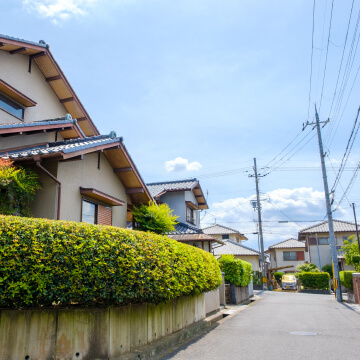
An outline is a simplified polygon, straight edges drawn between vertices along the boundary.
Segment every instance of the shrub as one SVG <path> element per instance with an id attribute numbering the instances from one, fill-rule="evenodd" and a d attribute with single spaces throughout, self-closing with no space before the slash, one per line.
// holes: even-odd
<path id="1" fill-rule="evenodd" d="M 282 272 L 276 272 L 275 271 L 274 276 L 277 281 L 278 282 L 280 282 L 281 284 L 282 276 L 285 274 Z"/>
<path id="2" fill-rule="evenodd" d="M 329 283 L 330 275 L 326 272 L 321 273 L 319 272 L 301 272 L 303 273 L 299 273 L 297 277 L 300 279 L 302 287 L 303 286 L 306 290 L 306 288 L 311 289 L 328 289 L 329 287 Z"/>
<path id="3" fill-rule="evenodd" d="M 237 286 L 247 286 L 251 282 L 252 274 L 252 267 L 250 263 L 246 261 L 239 259 L 234 259 L 234 255 L 222 255 L 218 261 L 220 265 L 221 270 L 225 273 L 225 282 L 233 284 Z"/>
<path id="4" fill-rule="evenodd" d="M 339 273 L 340 277 L 340 281 L 341 285 L 351 290 L 353 290 L 352 274 L 357 271 L 340 271 Z"/>
<path id="5" fill-rule="evenodd" d="M 133 212 L 133 216 L 136 223 L 136 229 L 143 231 L 150 231 L 159 234 L 163 234 L 175 230 L 174 226 L 177 224 L 176 219 L 179 217 L 172 215 L 173 210 L 165 203 L 157 205 L 155 202 L 151 202 L 147 205 L 142 205 L 139 207 L 134 207 Z"/>
<path id="6" fill-rule="evenodd" d="M 262 273 L 258 271 L 252 271 L 252 277 L 254 286 L 255 285 L 261 285 L 263 284 L 262 279 Z"/>
<path id="7" fill-rule="evenodd" d="M 309 263 L 305 263 L 297 266 L 296 270 L 302 272 L 320 272 L 320 271 L 315 264 Z"/>
<path id="8" fill-rule="evenodd" d="M 0 158 L 0 214 L 7 215 L 13 215 L 30 216 L 30 204 L 34 199 L 36 190 L 41 188 L 36 172 L 32 171 L 33 170 L 13 166 L 13 162 L 9 160 L 4 160 Z"/>
<path id="9" fill-rule="evenodd" d="M 353 265 L 355 269 L 359 272 L 360 270 L 360 258 L 359 249 L 357 241 L 357 239 L 352 235 L 346 240 L 344 240 L 344 244 L 341 248 L 344 254 L 345 260 L 347 265 Z"/>
<path id="10" fill-rule="evenodd" d="M 331 264 L 327 264 L 322 267 L 322 271 L 325 272 L 329 273 L 331 279 L 332 277 L 333 279 L 333 273 L 332 266 Z"/>
<path id="11" fill-rule="evenodd" d="M 75 304 L 82 306 L 104 306 L 146 302 L 153 303 L 165 302 L 171 299 L 187 295 L 193 295 L 212 290 L 221 284 L 221 275 L 218 263 L 212 254 L 175 241 L 163 236 L 107 226 L 99 226 L 82 223 L 25 218 L 10 216 L 0 216 L 0 307 L 16 307 L 49 306 L 55 303 L 59 306 L 67 306 Z"/>

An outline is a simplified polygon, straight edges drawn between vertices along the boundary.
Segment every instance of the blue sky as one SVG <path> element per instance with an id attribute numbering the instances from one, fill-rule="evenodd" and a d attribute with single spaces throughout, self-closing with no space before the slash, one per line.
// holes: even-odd
<path id="1" fill-rule="evenodd" d="M 349 55 L 360 4 L 355 1 L 337 89 L 337 81 L 349 18 L 352 0 L 334 0 L 331 14 L 332 1 L 316 1 L 310 106 L 309 101 L 312 43 L 313 1 L 181 0 L 177 1 L 155 0 L 0 0 L 3 15 L 0 27 L 0 33 L 33 41 L 44 40 L 50 45 L 51 51 L 98 128 L 103 134 L 115 130 L 124 140 L 145 181 L 150 182 L 198 177 L 204 192 L 208 191 L 209 211 L 202 214 L 204 226 L 217 222 L 243 231 L 249 237 L 248 246 L 257 247 L 255 215 L 250 203 L 255 194 L 255 180 L 249 177 L 255 157 L 262 174 L 271 172 L 259 182 L 262 195 L 265 246 L 297 235 L 299 229 L 325 217 L 325 206 L 318 148 L 315 133 L 310 127 L 300 134 L 303 122 L 314 120 L 314 102 L 318 104 L 321 121 L 331 117 L 323 132 L 331 188 L 344 152 L 360 103 L 358 96 L 360 83 L 355 77 L 360 61 L 356 46 L 358 38 L 356 32 L 352 59 Z M 359 159 L 359 140 L 356 139 L 340 181 L 335 193 L 335 208 L 347 186 Z M 348 202 L 360 204 L 359 181 L 357 177 L 352 188 L 334 215 L 335 219 L 354 220 Z M 286 155 L 308 132 L 312 132 L 290 154 Z M 297 135 L 296 139 L 280 156 L 276 157 Z M 342 83 L 344 89 L 343 98 L 338 97 Z M 277 223 L 294 219 L 297 223 Z M 344 70 L 347 63 L 349 71 L 347 76 Z M 297 151 L 288 162 L 282 163 Z M 260 169 L 270 163 L 268 169 Z"/>

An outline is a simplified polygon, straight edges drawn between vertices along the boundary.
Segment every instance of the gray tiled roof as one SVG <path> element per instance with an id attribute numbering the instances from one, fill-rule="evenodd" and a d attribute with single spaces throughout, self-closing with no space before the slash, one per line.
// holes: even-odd
<path id="1" fill-rule="evenodd" d="M 285 240 L 275 244 L 269 246 L 269 249 L 273 249 L 278 248 L 278 249 L 285 248 L 305 248 L 305 244 L 302 242 L 292 238 L 291 239 Z"/>
<path id="2" fill-rule="evenodd" d="M 203 232 L 202 230 L 196 227 L 191 226 L 180 222 L 175 225 L 175 230 L 167 233 L 167 235 L 174 235 L 193 234 L 202 234 Z"/>
<path id="3" fill-rule="evenodd" d="M 191 190 L 198 184 L 198 180 L 196 178 L 192 178 L 194 179 L 190 179 L 177 181 L 159 182 L 146 184 L 152 196 L 154 197 L 159 194 L 165 191 L 184 190 Z"/>
<path id="4" fill-rule="evenodd" d="M 350 222 L 346 221 L 337 220 L 333 220 L 334 232 L 354 232 L 356 231 L 356 227 L 355 223 Z M 324 221 L 322 222 L 314 225 L 303 229 L 299 231 L 299 234 L 314 233 L 327 233 L 329 232 L 328 221 Z"/>
<path id="5" fill-rule="evenodd" d="M 64 117 L 59 117 L 61 118 L 50 119 L 38 121 L 31 122 L 11 123 L 4 124 L 0 124 L 0 129 L 6 129 L 22 127 L 30 127 L 44 125 L 69 124 L 67 123 L 77 123 L 76 119 L 67 119 Z"/>
<path id="6" fill-rule="evenodd" d="M 244 235 L 237 230 L 221 225 L 217 224 L 215 224 L 210 226 L 209 226 L 202 229 L 205 234 L 216 235 L 231 234 L 235 234 Z"/>
<path id="7" fill-rule="evenodd" d="M 47 48 L 48 46 L 49 45 L 38 42 L 34 42 L 18 38 L 13 37 L 6 35 L 0 34 L 1 39 L 2 38 L 5 38 L 9 40 L 17 41 L 25 43 L 32 45 L 34 45 L 42 47 Z"/>
<path id="8" fill-rule="evenodd" d="M 31 146 L 17 150 L 8 151 L 4 151 L 0 153 L 0 157 L 5 159 L 9 158 L 14 160 L 17 159 L 29 157 L 37 155 L 45 155 L 59 153 L 69 153 L 90 148 L 111 143 L 119 142 L 120 138 L 112 137 L 108 135 L 104 135 L 100 136 L 97 136 L 80 139 L 70 140 L 58 142 L 54 142 L 39 146 Z"/>
<path id="9" fill-rule="evenodd" d="M 255 250 L 245 246 L 237 243 L 230 240 L 222 240 L 226 243 L 225 244 L 224 246 L 214 247 L 213 249 L 215 257 L 217 255 L 223 255 L 227 254 L 232 255 L 259 255 L 259 252 Z"/>

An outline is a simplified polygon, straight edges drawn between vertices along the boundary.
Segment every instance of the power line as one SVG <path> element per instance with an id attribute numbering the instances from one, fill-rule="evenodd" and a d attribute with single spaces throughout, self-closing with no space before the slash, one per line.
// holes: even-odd
<path id="1" fill-rule="evenodd" d="M 332 0 L 332 4 L 331 9 L 329 27 L 328 38 L 326 54 L 325 61 L 324 71 L 323 78 L 321 95 L 320 100 L 319 110 L 320 112 L 322 102 L 324 85 L 327 66 L 328 53 L 329 45 L 331 30 L 332 20 L 333 8 L 334 0 Z"/>
<path id="2" fill-rule="evenodd" d="M 315 0 L 313 2 L 313 13 L 312 32 L 312 40 L 311 55 L 310 72 L 309 91 L 309 98 L 308 111 L 307 120 L 309 120 L 310 107 L 311 97 L 311 91 L 312 79 L 313 63 L 313 59 L 314 41 L 314 33 L 315 15 Z"/>

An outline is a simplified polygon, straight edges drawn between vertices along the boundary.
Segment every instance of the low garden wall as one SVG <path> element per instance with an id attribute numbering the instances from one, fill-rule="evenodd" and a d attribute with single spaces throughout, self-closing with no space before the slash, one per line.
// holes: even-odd
<path id="1" fill-rule="evenodd" d="M 142 304 L 103 308 L 73 309 L 38 309 L 16 310 L 0 310 L 0 359 L 9 360 L 30 359 L 115 359 L 142 346 L 153 342 L 178 331 L 205 318 L 205 294 L 198 295 L 179 298 L 166 303 L 156 305 L 150 304 Z"/>
<path id="2" fill-rule="evenodd" d="M 230 284 L 230 294 L 231 304 L 235 304 L 235 305 L 248 303 L 250 298 L 249 293 L 249 286 L 235 286 L 234 284 Z"/>

